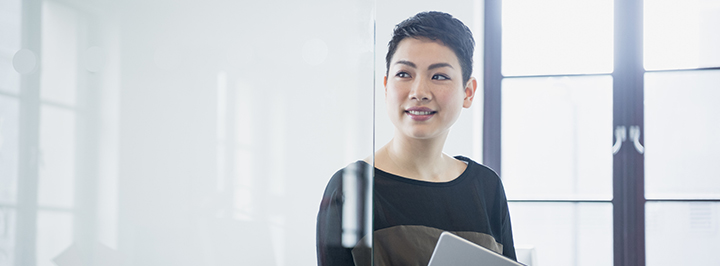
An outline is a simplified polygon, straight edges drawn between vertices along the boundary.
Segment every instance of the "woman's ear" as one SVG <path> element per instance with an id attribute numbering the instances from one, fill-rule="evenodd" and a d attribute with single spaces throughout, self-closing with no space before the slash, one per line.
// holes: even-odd
<path id="1" fill-rule="evenodd" d="M 388 77 L 386 76 L 384 76 L 383 81 L 384 86 L 385 90 L 385 95 L 387 98 L 387 85 Z"/>
<path id="2" fill-rule="evenodd" d="M 469 108 L 472 104 L 477 88 L 477 81 L 474 77 L 470 77 L 470 78 L 467 83 L 464 90 L 465 92 L 465 97 L 463 103 L 463 107 L 465 108 Z"/>

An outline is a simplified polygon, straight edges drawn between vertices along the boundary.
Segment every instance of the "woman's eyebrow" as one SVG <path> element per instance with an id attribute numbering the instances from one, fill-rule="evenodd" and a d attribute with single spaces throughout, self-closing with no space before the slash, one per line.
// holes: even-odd
<path id="1" fill-rule="evenodd" d="M 435 63 L 437 64 L 433 64 L 428 67 L 428 70 L 430 70 L 443 67 L 449 67 L 453 69 L 454 69 L 450 64 L 446 63 Z"/>
<path id="2" fill-rule="evenodd" d="M 415 64 L 409 61 L 403 60 L 399 60 L 401 61 L 398 61 L 394 64 L 403 64 L 409 66 L 413 68 L 417 68 Z"/>
<path id="3" fill-rule="evenodd" d="M 435 68 L 449 67 L 453 69 L 455 69 L 448 63 L 437 63 L 430 65 L 428 68 L 428 70 L 437 69 Z M 394 63 L 397 64 L 403 64 L 409 66 L 413 68 L 417 68 L 417 66 L 412 62 L 404 60 L 400 60 Z"/>

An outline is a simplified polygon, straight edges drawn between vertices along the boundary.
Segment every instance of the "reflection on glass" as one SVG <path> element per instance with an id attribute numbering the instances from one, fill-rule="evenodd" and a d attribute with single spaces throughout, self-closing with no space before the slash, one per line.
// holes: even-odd
<path id="1" fill-rule="evenodd" d="M 503 180 L 509 199 L 610 199 L 612 195 L 612 80 L 610 76 L 589 76 L 585 77 L 541 78 L 507 78 L 502 81 L 502 148 L 502 166 Z"/>
<path id="2" fill-rule="evenodd" d="M 0 91 L 11 92 L 15 92 L 19 91 L 20 74 L 16 72 L 13 66 L 12 61 L 12 54 L 8 53 L 9 54 L 0 54 Z"/>
<path id="3" fill-rule="evenodd" d="M 646 259 L 647 265 L 660 266 L 683 265 L 712 265 L 720 261 L 720 213 L 720 203 L 716 202 L 647 202 L 646 207 Z"/>
<path id="4" fill-rule="evenodd" d="M 576 1 L 570 0 L 537 1 L 527 0 L 503 0 L 502 5 L 502 74 L 506 76 L 527 75 L 562 74 L 597 73 L 611 73 L 613 68 L 613 0 Z"/>
<path id="5" fill-rule="evenodd" d="M 248 83 L 239 80 L 235 86 L 236 103 L 235 118 L 235 140 L 237 148 L 235 150 L 236 161 L 234 165 L 236 169 L 234 179 L 234 197 L 233 201 L 234 215 L 235 219 L 247 220 L 251 220 L 255 214 L 253 198 L 256 193 L 253 176 L 255 175 L 253 152 L 255 148 L 253 132 L 256 124 L 253 118 L 256 110 L 252 100 L 256 98 Z"/>
<path id="6" fill-rule="evenodd" d="M 237 161 L 236 164 L 237 169 L 236 174 L 233 203 L 234 213 L 233 215 L 235 219 L 242 220 L 251 220 L 256 211 L 253 207 L 257 205 L 253 198 L 256 185 L 253 184 L 253 178 L 252 178 L 254 171 L 252 153 L 245 150 L 238 150 L 236 154 Z"/>
<path id="7" fill-rule="evenodd" d="M 523 203 L 511 202 L 509 207 L 513 223 L 513 227 L 516 249 L 534 249 L 535 265 L 574 266 L 587 266 L 591 265 L 604 266 L 613 265 L 613 240 L 612 203 Z"/>
<path id="8" fill-rule="evenodd" d="M 720 66 L 720 32 L 720 1 L 714 0 L 689 0 L 680 2 L 664 0 L 644 0 L 644 65 L 646 70 L 696 68 L 703 67 L 715 67 Z"/>
<path id="9" fill-rule="evenodd" d="M 21 33 L 21 0 L 5 0 L 0 2 L 0 30 L 0 91 L 11 92 L 15 93 L 19 91 L 19 84 L 20 76 L 13 67 L 13 58 L 15 54 L 20 49 Z"/>
<path id="10" fill-rule="evenodd" d="M 75 11 L 59 2 L 51 1 L 43 1 L 42 37 L 41 82 L 41 99 L 50 101 L 70 105 L 75 103 L 77 81 L 78 55 L 77 31 L 79 31 L 78 24 Z"/>
<path id="11" fill-rule="evenodd" d="M 15 227 L 15 210 L 12 208 L 0 207 L 0 265 L 5 266 L 9 266 L 14 265 L 15 245 Z"/>
<path id="12" fill-rule="evenodd" d="M 67 250 L 73 243 L 73 218 L 72 214 L 68 212 L 46 211 L 39 211 L 37 215 L 37 230 L 36 253 L 36 265 L 41 266 L 54 266 L 58 265 L 53 260 Z"/>
<path id="13" fill-rule="evenodd" d="M 0 203 L 14 203 L 16 199 L 18 170 L 18 146 L 19 110 L 18 99 L 8 97 L 0 96 Z"/>
<path id="14" fill-rule="evenodd" d="M 645 148 L 646 198 L 720 198 L 720 165 L 716 162 L 720 155 L 720 106 L 718 102 L 720 95 L 718 88 L 720 82 L 720 71 L 692 71 L 688 72 L 671 72 L 649 73 L 645 75 Z"/>
<path id="15" fill-rule="evenodd" d="M 42 206 L 64 207 L 68 208 L 73 206 L 74 197 L 75 171 L 75 115 L 74 111 L 48 106 L 41 107 L 40 137 L 39 175 L 38 196 L 38 203 Z"/>
<path id="16" fill-rule="evenodd" d="M 0 91 L 11 92 L 15 92 L 19 91 L 20 75 L 21 74 L 17 73 L 12 64 L 12 54 L 8 53 L 9 54 L 0 54 Z"/>
<path id="17" fill-rule="evenodd" d="M 373 235 L 369 233 L 373 231 L 372 209 L 373 203 L 373 181 L 372 166 L 364 161 L 357 161 L 336 172 L 328 184 L 323 196 L 317 219 L 317 240 L 319 265 L 345 265 L 354 261 L 354 265 L 371 265 L 372 255 L 371 251 Z"/>

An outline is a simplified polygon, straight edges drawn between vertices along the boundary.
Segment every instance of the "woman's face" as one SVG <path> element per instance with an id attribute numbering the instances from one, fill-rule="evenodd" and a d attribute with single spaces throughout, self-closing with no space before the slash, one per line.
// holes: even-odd
<path id="1" fill-rule="evenodd" d="M 464 85 L 462 78 L 462 71 L 457 57 L 451 49 L 437 41 L 424 38 L 405 38 L 399 43 L 390 63 L 388 76 L 384 79 L 387 109 L 391 120 L 399 132 L 408 137 L 419 139 L 428 139 L 447 136 L 450 128 L 459 116 L 463 107 L 470 108 L 476 87 L 476 81 L 472 78 Z"/>

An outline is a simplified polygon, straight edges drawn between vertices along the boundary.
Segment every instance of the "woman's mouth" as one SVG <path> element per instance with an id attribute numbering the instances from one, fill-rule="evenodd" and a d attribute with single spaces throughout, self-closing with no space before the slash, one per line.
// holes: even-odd
<path id="1" fill-rule="evenodd" d="M 429 115 L 435 113 L 434 111 L 405 111 L 408 113 L 412 115 Z"/>
<path id="2" fill-rule="evenodd" d="M 406 114 L 412 119 L 416 121 L 425 121 L 431 118 L 437 111 L 424 107 L 413 107 L 406 110 L 405 111 Z"/>

